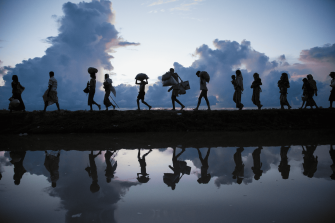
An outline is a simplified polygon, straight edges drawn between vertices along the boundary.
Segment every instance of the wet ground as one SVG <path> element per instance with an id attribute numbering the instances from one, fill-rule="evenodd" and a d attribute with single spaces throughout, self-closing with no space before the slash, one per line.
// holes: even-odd
<path id="1" fill-rule="evenodd" d="M 179 136 L 170 134 L 118 135 L 33 135 L 23 136 L 13 135 L 1 138 L 0 153 L 0 216 L 1 222 L 128 222 L 270 222 L 333 222 L 335 190 L 335 151 L 332 146 L 335 140 L 317 133 L 297 132 L 284 133 L 272 132 L 262 133 L 256 132 L 240 134 L 219 134 L 195 133 Z"/>

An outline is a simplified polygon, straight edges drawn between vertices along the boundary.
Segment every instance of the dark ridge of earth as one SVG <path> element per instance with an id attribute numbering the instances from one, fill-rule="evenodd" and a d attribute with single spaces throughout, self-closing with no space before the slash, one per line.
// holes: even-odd
<path id="1" fill-rule="evenodd" d="M 35 134 L 66 133 L 115 133 L 138 132 L 226 132 L 257 131 L 280 130 L 335 130 L 334 119 L 335 109 L 293 109 L 289 110 L 271 109 L 265 109 L 263 110 L 245 110 L 239 111 L 235 110 L 231 111 L 224 110 L 198 111 L 141 110 L 141 111 L 132 110 L 124 111 L 95 111 L 91 112 L 85 111 L 62 111 L 59 113 L 56 111 L 43 113 L 42 111 L 24 112 L 15 112 L 11 113 L 5 110 L 0 111 L 0 124 L 1 122 L 0 134 L 17 134 L 22 133 Z"/>

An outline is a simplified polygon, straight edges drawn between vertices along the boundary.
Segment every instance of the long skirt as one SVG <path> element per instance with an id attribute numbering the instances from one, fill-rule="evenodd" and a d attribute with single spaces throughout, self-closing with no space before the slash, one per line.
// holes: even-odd
<path id="1" fill-rule="evenodd" d="M 330 101 L 335 101 L 335 88 L 333 88 L 330 95 L 329 100 Z"/>
<path id="2" fill-rule="evenodd" d="M 289 106 L 289 104 L 287 100 L 287 93 L 285 92 L 283 93 L 281 93 L 280 98 L 280 103 L 282 106 L 285 105 Z"/>
<path id="3" fill-rule="evenodd" d="M 242 92 L 241 89 L 235 89 L 234 96 L 233 95 L 233 100 L 236 104 L 236 108 L 240 108 L 244 106 L 243 105 L 241 102 L 241 96 Z"/>
<path id="4" fill-rule="evenodd" d="M 104 103 L 104 104 L 106 107 L 110 107 L 112 104 L 109 99 L 110 93 L 111 93 L 110 90 L 105 90 Z"/>
<path id="5" fill-rule="evenodd" d="M 252 102 L 257 106 L 260 106 L 260 89 L 258 88 L 253 88 Z"/>
<path id="6" fill-rule="evenodd" d="M 58 103 L 58 99 L 57 92 L 55 91 L 50 91 L 49 93 L 49 97 L 48 94 L 49 89 L 47 90 L 46 90 L 43 96 L 43 99 L 46 104 L 47 101 L 48 105 L 47 103 L 48 106 L 54 104 L 54 103 Z"/>
<path id="7" fill-rule="evenodd" d="M 88 105 L 93 105 L 94 99 L 93 101 L 95 93 L 95 88 L 94 90 L 90 90 L 88 98 Z"/>
<path id="8" fill-rule="evenodd" d="M 14 93 L 12 97 L 15 99 L 18 99 L 20 102 L 20 104 L 16 107 L 11 108 L 11 110 L 19 111 L 24 110 L 25 110 L 25 106 L 22 99 L 21 94 L 22 93 Z"/>
<path id="9" fill-rule="evenodd" d="M 313 91 L 307 92 L 307 93 L 306 97 L 307 95 L 306 106 L 316 106 L 316 104 L 313 98 L 314 94 L 314 89 Z"/>

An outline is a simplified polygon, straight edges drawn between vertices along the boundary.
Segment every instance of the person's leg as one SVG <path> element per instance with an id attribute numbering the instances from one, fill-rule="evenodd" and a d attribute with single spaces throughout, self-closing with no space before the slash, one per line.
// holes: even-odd
<path id="1" fill-rule="evenodd" d="M 144 157 L 147 156 L 151 151 L 152 153 L 152 149 L 150 149 L 147 153 L 142 156 L 142 158 L 146 158 Z"/>
<path id="2" fill-rule="evenodd" d="M 210 107 L 209 101 L 207 97 L 207 91 L 205 96 L 204 94 L 204 98 L 207 104 L 208 108 L 208 110 L 211 110 Z"/>
<path id="3" fill-rule="evenodd" d="M 176 101 L 179 105 L 180 103 L 181 108 L 182 107 L 181 109 L 182 111 L 185 106 L 176 98 L 175 99 L 175 103 Z"/>
<path id="4" fill-rule="evenodd" d="M 175 110 L 175 100 L 177 100 L 175 95 L 172 94 L 171 98 L 173 107 L 172 111 L 173 110 Z"/>
<path id="5" fill-rule="evenodd" d="M 208 158 L 210 153 L 211 148 L 210 149 L 209 147 L 206 155 L 204 159 L 207 163 L 208 162 Z"/>
<path id="6" fill-rule="evenodd" d="M 197 149 L 199 158 L 203 166 L 204 159 L 203 161 L 202 155 L 198 147 Z"/>
<path id="7" fill-rule="evenodd" d="M 182 150 L 177 156 L 175 156 L 176 160 L 181 154 L 185 152 L 185 149 L 183 147 Z"/>
<path id="8" fill-rule="evenodd" d="M 93 100 L 92 104 L 94 104 L 98 106 L 99 110 L 101 109 L 101 106 Z"/>
<path id="9" fill-rule="evenodd" d="M 60 107 L 58 102 L 56 102 L 56 105 L 58 109 L 58 111 L 60 111 Z"/>
<path id="10" fill-rule="evenodd" d="M 93 111 L 92 107 L 92 103 L 90 106 L 90 111 Z"/>
<path id="11" fill-rule="evenodd" d="M 44 111 L 42 112 L 46 112 L 46 109 L 48 105 L 48 101 L 45 101 L 44 106 Z"/>
<path id="12" fill-rule="evenodd" d="M 140 149 L 138 149 L 138 160 L 140 160 Z"/>
<path id="13" fill-rule="evenodd" d="M 151 108 L 152 107 L 148 104 L 142 99 L 141 102 L 149 107 L 149 111 Z"/>
<path id="14" fill-rule="evenodd" d="M 137 102 L 138 110 L 140 110 L 139 100 L 140 100 L 138 97 Z"/>
<path id="15" fill-rule="evenodd" d="M 333 102 L 334 101 L 330 101 L 330 108 L 332 108 Z"/>
<path id="16" fill-rule="evenodd" d="M 197 106 L 194 110 L 198 110 L 199 107 L 201 103 L 201 100 L 204 95 L 203 96 L 204 92 L 203 94 L 204 91 L 202 90 L 199 96 Z"/>

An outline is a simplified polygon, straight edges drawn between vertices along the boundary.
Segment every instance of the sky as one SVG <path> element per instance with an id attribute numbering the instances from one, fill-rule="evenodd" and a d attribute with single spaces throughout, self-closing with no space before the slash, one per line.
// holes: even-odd
<path id="1" fill-rule="evenodd" d="M 61 108 L 70 110 L 87 109 L 87 97 L 82 91 L 90 77 L 86 69 L 91 66 L 98 68 L 96 101 L 102 105 L 103 97 L 102 81 L 105 73 L 110 73 L 117 92 L 116 101 L 122 109 L 136 109 L 136 98 L 138 90 L 134 83 L 136 74 L 145 73 L 150 77 L 145 100 L 155 108 L 168 108 L 172 106 L 168 88 L 162 86 L 159 77 L 173 67 L 182 79 L 190 81 L 191 89 L 177 99 L 190 108 L 195 108 L 200 89 L 199 81 L 195 75 L 196 70 L 206 70 L 211 76 L 208 94 L 212 109 L 236 108 L 232 100 L 233 88 L 229 79 L 236 69 L 241 69 L 244 79 L 245 90 L 241 101 L 247 108 L 255 108 L 251 101 L 252 90 L 250 88 L 253 73 L 259 73 L 263 83 L 261 97 L 261 101 L 264 107 L 279 107 L 279 93 L 277 82 L 282 72 L 287 72 L 290 77 L 291 87 L 288 91 L 288 100 L 295 108 L 301 105 L 301 79 L 310 73 L 317 82 L 319 92 L 315 100 L 317 104 L 325 107 L 329 107 L 330 79 L 327 74 L 335 70 L 335 30 L 333 29 L 335 1 L 325 0 L 266 1 L 181 0 L 76 1 L 8 0 L 0 0 L 0 86 L 0 109 L 8 109 L 8 99 L 11 95 L 11 77 L 14 73 L 19 76 L 19 81 L 26 89 L 22 96 L 28 110 L 39 110 L 43 108 L 42 96 L 47 87 L 49 71 L 53 70 L 58 83 L 58 95 Z M 57 109 L 54 105 L 47 110 Z"/>

